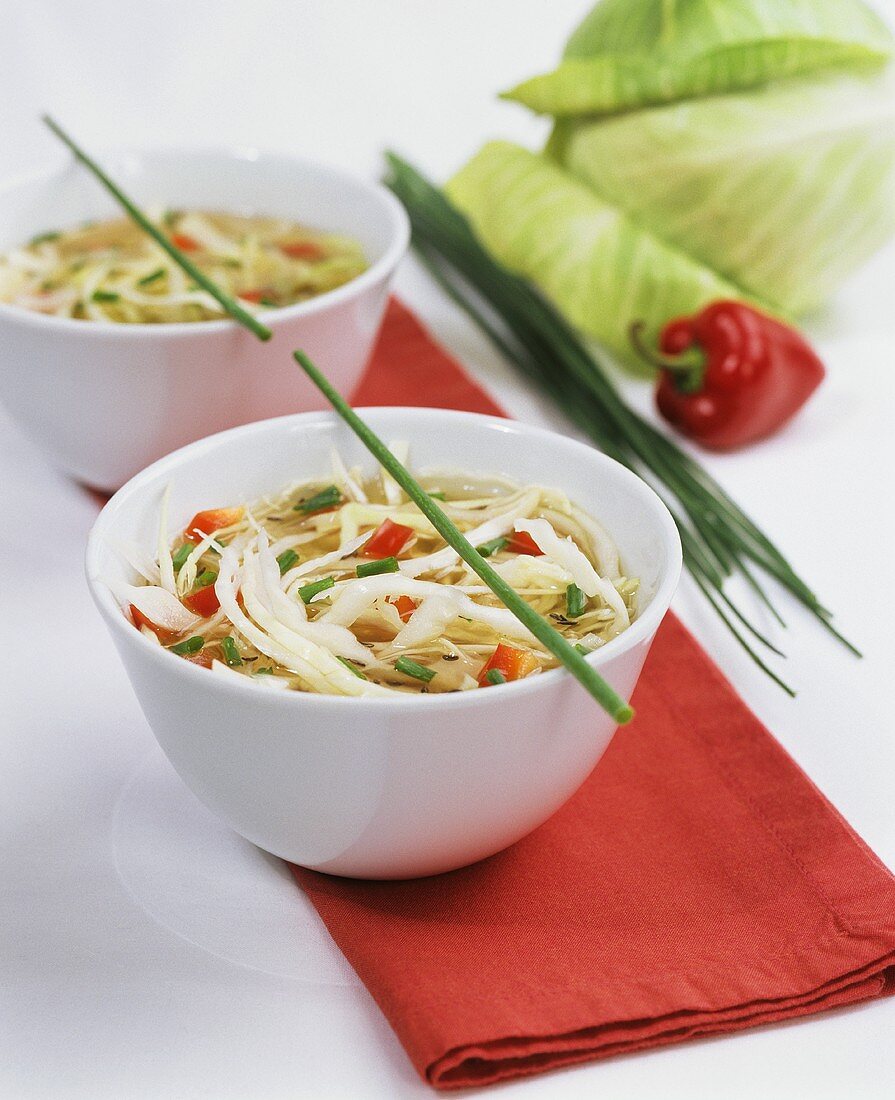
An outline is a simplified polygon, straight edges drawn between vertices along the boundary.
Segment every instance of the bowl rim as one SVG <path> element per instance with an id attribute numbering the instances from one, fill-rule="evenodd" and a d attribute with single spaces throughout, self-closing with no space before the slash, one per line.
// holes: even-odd
<path id="1" fill-rule="evenodd" d="M 668 560 L 647 609 L 622 633 L 585 658 L 596 669 L 629 650 L 651 640 L 668 610 L 682 569 L 682 550 L 679 532 L 669 510 L 655 491 L 639 476 L 619 462 L 588 444 L 553 431 L 507 418 L 457 410 L 403 406 L 357 407 L 357 413 L 365 419 L 396 414 L 419 420 L 443 418 L 495 427 L 545 443 L 559 441 L 577 451 L 583 460 L 609 470 L 650 507 Z M 115 513 L 130 499 L 189 457 L 224 446 L 231 439 L 286 429 L 297 422 L 339 426 L 344 424 L 333 410 L 290 414 L 242 425 L 202 438 L 164 456 L 131 478 L 104 505 L 89 532 L 84 565 L 91 596 L 111 631 L 139 647 L 149 661 L 163 661 L 159 669 L 173 675 L 200 677 L 193 683 L 210 687 L 208 671 L 184 660 L 177 661 L 133 627 L 99 575 L 99 557 L 102 539 L 114 528 Z M 240 675 L 214 677 L 215 690 L 237 692 L 244 698 L 247 691 L 261 706 L 312 707 L 352 707 L 369 703 L 386 712 L 391 708 L 402 712 L 417 707 L 445 706 L 458 709 L 498 702 L 508 692 L 540 692 L 572 676 L 562 665 L 505 685 L 500 693 L 469 691 L 431 695 L 397 693 L 395 697 L 351 697 L 299 691 L 265 691 Z"/>
<path id="2" fill-rule="evenodd" d="M 201 157 L 253 163 L 264 160 L 329 176 L 349 187 L 357 187 L 378 203 L 390 224 L 390 240 L 381 256 L 360 274 L 338 287 L 293 305 L 257 312 L 258 319 L 275 331 L 280 324 L 318 313 L 352 299 L 391 274 L 407 251 L 410 239 L 410 221 L 405 209 L 396 196 L 379 182 L 369 180 L 346 169 L 307 157 L 245 145 L 190 145 L 157 143 L 145 145 L 109 145 L 98 147 L 95 157 L 102 164 L 105 158 Z M 242 329 L 240 323 L 228 317 L 218 320 L 130 324 L 107 321 L 87 321 L 71 318 L 50 316 L 0 301 L 0 321 L 56 329 L 69 335 L 129 340 L 177 338 L 189 334 L 233 332 Z M 47 181 L 79 166 L 74 157 L 64 156 L 42 167 L 28 169 L 0 180 L 0 206 L 10 193 Z"/>

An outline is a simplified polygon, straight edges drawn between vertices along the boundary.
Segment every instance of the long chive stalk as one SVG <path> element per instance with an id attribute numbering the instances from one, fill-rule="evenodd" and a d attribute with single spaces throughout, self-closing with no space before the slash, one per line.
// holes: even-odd
<path id="1" fill-rule="evenodd" d="M 125 211 L 197 284 L 218 301 L 224 311 L 263 340 L 268 340 L 272 335 L 272 331 L 228 294 L 194 264 L 121 190 L 95 161 L 86 154 L 51 116 L 43 115 L 42 120 L 120 205 Z"/>
<path id="2" fill-rule="evenodd" d="M 681 531 L 686 566 L 713 608 L 756 664 L 791 695 L 792 691 L 765 663 L 736 625 L 738 621 L 756 640 L 780 656 L 780 651 L 746 619 L 724 591 L 725 580 L 737 573 L 782 624 L 781 617 L 753 571 L 755 565 L 786 588 L 833 635 L 858 656 L 858 651 L 832 626 L 831 615 L 771 541 L 696 460 L 632 410 L 620 396 L 609 375 L 560 313 L 527 281 L 504 268 L 482 246 L 468 222 L 442 192 L 399 156 L 387 154 L 390 171 L 387 183 L 410 213 L 414 247 L 429 271 L 517 369 L 549 395 L 602 449 L 651 481 L 670 506 Z"/>
<path id="3" fill-rule="evenodd" d="M 633 709 L 584 659 L 581 653 L 520 597 L 484 559 L 384 443 L 355 412 L 301 350 L 292 353 L 310 379 L 327 398 L 335 410 L 426 516 L 448 544 L 452 546 L 514 615 L 571 672 L 602 707 L 621 725 L 633 719 Z M 268 340 L 273 333 L 193 265 L 186 255 L 161 233 L 133 202 L 52 118 L 44 115 L 43 120 L 47 125 L 116 200 L 137 225 L 159 243 L 172 259 L 211 294 L 228 314 L 262 340 Z M 305 603 L 334 582 L 331 576 L 299 589 Z M 270 670 L 258 669 L 256 675 Z"/>
<path id="4" fill-rule="evenodd" d="M 357 414 L 302 351 L 294 351 L 294 357 L 310 379 L 326 397 L 337 413 L 354 432 L 370 452 L 429 520 L 445 541 L 454 549 L 526 628 L 569 670 L 599 703 L 620 723 L 628 722 L 633 715 L 632 709 L 588 663 L 578 651 L 537 612 L 519 596 L 472 545 L 382 441 Z"/>

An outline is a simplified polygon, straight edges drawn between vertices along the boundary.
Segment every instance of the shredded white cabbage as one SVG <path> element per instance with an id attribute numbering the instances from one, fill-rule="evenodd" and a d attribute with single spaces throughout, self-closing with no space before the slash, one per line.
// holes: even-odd
<path id="1" fill-rule="evenodd" d="M 570 537 L 560 539 L 547 519 L 518 520 L 515 525 L 516 530 L 528 533 L 546 556 L 568 571 L 577 586 L 589 597 L 599 596 L 615 611 L 618 631 L 628 628 L 631 622 L 624 601 L 614 586 L 599 576 L 591 563 Z"/>
<path id="2" fill-rule="evenodd" d="M 167 590 L 157 585 L 132 585 L 121 582 L 109 581 L 109 588 L 124 610 L 131 604 L 147 619 L 156 626 L 173 634 L 177 634 L 190 630 L 199 621 L 198 617 L 189 612 L 178 599 Z"/>
<path id="3" fill-rule="evenodd" d="M 154 584 L 116 586 L 123 607 L 130 603 L 163 633 L 152 640 L 167 646 L 190 639 L 190 646 L 176 650 L 220 674 L 247 676 L 267 687 L 352 696 L 390 696 L 408 692 L 473 690 L 479 686 L 483 667 L 499 642 L 526 649 L 534 658 L 534 670 L 552 667 L 557 661 L 500 601 L 412 504 L 401 497 L 388 504 L 381 469 L 370 479 L 346 470 L 340 456 L 332 454 L 333 485 L 302 484 L 241 508 L 239 521 L 208 535 L 178 536 L 175 542 L 181 566 L 175 577 L 168 535 L 169 491 L 163 492 L 155 562 L 133 551 L 123 554 L 138 574 Z M 489 542 L 490 565 L 537 613 L 550 618 L 569 641 L 581 643 L 588 651 L 597 648 L 628 626 L 638 583 L 619 575 L 614 583 L 601 575 L 596 561 L 618 562 L 613 548 L 600 547 L 607 537 L 558 491 L 536 486 L 499 488 L 493 480 L 483 484 L 481 496 L 444 500 L 444 507 L 475 547 Z M 415 532 L 399 553 L 399 561 L 377 560 L 364 548 L 386 518 Z M 305 516 L 294 504 L 330 487 L 340 500 L 332 510 Z M 530 534 L 541 554 L 522 554 L 511 539 L 513 530 Z M 213 586 L 199 586 L 202 572 L 216 573 Z M 573 583 L 585 596 L 572 610 Z M 293 549 L 298 556 L 293 565 L 281 555 Z M 194 616 L 180 600 L 202 611 Z M 457 480 L 447 475 L 440 483 L 449 486 Z"/>

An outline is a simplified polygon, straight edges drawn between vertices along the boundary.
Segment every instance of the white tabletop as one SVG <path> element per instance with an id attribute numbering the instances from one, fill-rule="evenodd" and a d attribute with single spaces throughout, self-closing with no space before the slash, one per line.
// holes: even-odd
<path id="1" fill-rule="evenodd" d="M 384 1020 L 281 865 L 227 831 L 185 790 L 156 747 L 82 580 L 82 547 L 97 508 L 87 495 L 56 472 L 0 411 L 0 1096 L 86 1098 L 401 1098 L 428 1095 Z M 492 93 L 548 65 L 588 0 L 455 0 L 451 3 L 268 0 L 131 4 L 116 0 L 7 5 L 0 51 L 0 174 L 58 155 L 35 116 L 49 107 L 87 144 L 167 140 L 236 143 L 301 152 L 373 174 L 383 145 L 394 146 L 442 178 L 489 135 L 536 142 L 544 126 Z M 867 652 L 864 661 L 853 660 L 787 600 L 787 674 L 801 692 L 792 702 L 754 670 L 685 582 L 674 604 L 749 703 L 882 859 L 895 866 L 892 717 L 895 528 L 892 520 L 895 248 L 890 248 L 850 283 L 828 312 L 807 325 L 831 374 L 809 409 L 784 436 L 737 456 L 707 460 L 710 468 L 771 534 L 839 613 L 841 625 Z M 895 1069 L 895 1000 L 793 1023 L 621 1058 L 504 1086 L 502 1097 L 872 1097 L 889 1096 Z M 510 412 L 533 423 L 560 423 L 408 262 L 398 280 L 399 292 Z M 638 403 L 649 406 L 645 386 L 633 385 Z M 895 22 L 895 0 L 878 4 Z"/>

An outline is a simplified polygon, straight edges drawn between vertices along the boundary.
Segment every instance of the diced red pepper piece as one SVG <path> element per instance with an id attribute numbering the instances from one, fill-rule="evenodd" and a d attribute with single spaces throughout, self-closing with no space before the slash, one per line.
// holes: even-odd
<path id="1" fill-rule="evenodd" d="M 224 508 L 207 510 L 198 512 L 187 526 L 184 532 L 184 539 L 194 542 L 200 541 L 195 533 L 197 529 L 204 536 L 210 534 L 219 529 L 228 527 L 238 522 L 243 516 L 245 510 L 241 507 L 236 508 Z"/>
<path id="2" fill-rule="evenodd" d="M 209 669 L 212 667 L 212 657 L 203 651 L 201 651 L 195 654 L 185 655 L 181 658 L 202 667 Z"/>
<path id="3" fill-rule="evenodd" d="M 285 242 L 279 246 L 281 251 L 290 258 L 312 261 L 318 261 L 326 257 L 326 250 L 318 243 L 308 240 L 304 241 Z"/>
<path id="4" fill-rule="evenodd" d="M 480 671 L 478 681 L 480 686 L 492 686 L 487 679 L 487 673 L 492 670 L 498 670 L 507 681 L 517 680 L 525 677 L 538 670 L 540 664 L 534 654 L 527 650 L 500 643 Z"/>
<path id="5" fill-rule="evenodd" d="M 264 291 L 260 289 L 251 289 L 240 292 L 238 296 L 241 299 L 255 303 L 260 303 L 261 299 L 265 296 Z"/>
<path id="6" fill-rule="evenodd" d="M 407 623 L 418 606 L 417 601 L 410 597 L 405 595 L 400 595 L 395 597 L 388 597 L 386 601 L 395 606 L 402 621 Z"/>
<path id="7" fill-rule="evenodd" d="M 199 250 L 201 246 L 196 240 L 187 234 L 179 233 L 175 233 L 171 235 L 171 242 L 179 249 L 184 252 L 194 252 Z"/>
<path id="8" fill-rule="evenodd" d="M 410 527 L 396 523 L 386 518 L 360 550 L 360 555 L 376 559 L 380 559 L 399 555 L 414 535 L 414 530 Z"/>
<path id="9" fill-rule="evenodd" d="M 213 583 L 200 588 L 183 598 L 184 605 L 195 614 L 207 619 L 219 609 L 220 605 Z"/>
<path id="10" fill-rule="evenodd" d="M 526 532 L 516 532 L 510 536 L 506 548 L 508 551 L 523 555 L 536 556 L 543 556 L 543 552 L 535 542 L 531 535 Z"/>
<path id="11" fill-rule="evenodd" d="M 150 621 L 135 605 L 130 604 L 129 609 L 132 620 L 138 630 L 147 627 L 156 635 L 163 644 L 167 644 L 177 637 L 176 633 L 167 630 Z"/>

